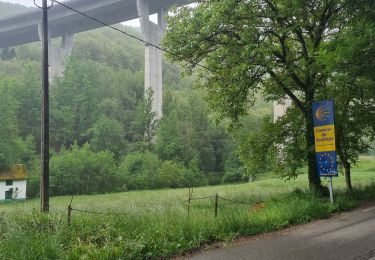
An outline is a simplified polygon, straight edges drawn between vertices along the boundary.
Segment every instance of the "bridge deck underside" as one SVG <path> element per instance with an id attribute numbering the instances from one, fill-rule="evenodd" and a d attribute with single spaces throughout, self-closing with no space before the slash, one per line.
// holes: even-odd
<path id="1" fill-rule="evenodd" d="M 74 0 L 66 2 L 66 4 L 88 15 L 108 24 L 114 24 L 138 18 L 137 5 L 136 0 Z M 41 12 L 39 10 L 26 14 L 17 16 L 4 20 L 0 20 L 0 48 L 4 48 L 23 44 L 33 42 L 39 41 L 38 26 L 41 20 Z M 75 12 L 57 4 L 49 11 L 50 33 L 52 38 L 59 37 L 68 34 L 73 34 L 102 27 L 103 25 Z M 174 4 L 179 5 L 187 4 L 192 1 L 186 0 L 159 0 L 157 1 L 150 1 L 150 13 L 155 13 L 164 8 L 168 8 Z"/>

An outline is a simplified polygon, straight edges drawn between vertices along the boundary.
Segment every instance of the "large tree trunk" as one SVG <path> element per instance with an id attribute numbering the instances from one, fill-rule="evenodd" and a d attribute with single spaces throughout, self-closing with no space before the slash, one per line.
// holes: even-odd
<path id="1" fill-rule="evenodd" d="M 310 107 L 307 114 L 305 119 L 306 123 L 306 131 L 305 135 L 307 147 L 307 151 L 308 171 L 308 177 L 310 190 L 316 192 L 320 193 L 324 190 L 321 184 L 320 177 L 318 176 L 315 150 L 314 137 L 314 130 L 313 119 L 312 110 Z"/>
<path id="2" fill-rule="evenodd" d="M 351 179 L 351 164 L 348 162 L 343 162 L 344 169 L 345 175 L 346 185 L 349 192 L 352 192 L 353 190 Z"/>

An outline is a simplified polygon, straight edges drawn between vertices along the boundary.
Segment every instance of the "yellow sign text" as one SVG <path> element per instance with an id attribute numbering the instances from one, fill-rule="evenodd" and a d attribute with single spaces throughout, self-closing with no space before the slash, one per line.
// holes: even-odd
<path id="1" fill-rule="evenodd" d="M 336 150 L 335 139 L 335 129 L 334 125 L 325 125 L 323 126 L 316 127 L 314 128 L 315 140 L 315 151 L 318 152 L 334 151 Z"/>

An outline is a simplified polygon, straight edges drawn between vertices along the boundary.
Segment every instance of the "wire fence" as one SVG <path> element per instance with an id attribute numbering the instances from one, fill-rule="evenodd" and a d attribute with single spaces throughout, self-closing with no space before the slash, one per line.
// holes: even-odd
<path id="1" fill-rule="evenodd" d="M 226 197 L 221 196 L 217 193 L 213 195 L 209 196 L 199 197 L 193 197 L 193 188 L 189 188 L 189 195 L 188 199 L 182 201 L 181 203 L 187 203 L 187 207 L 188 215 L 190 215 L 191 207 L 193 202 L 196 201 L 213 200 L 214 204 L 213 208 L 215 219 L 218 215 L 219 207 L 222 204 L 218 202 L 221 200 L 227 203 L 238 205 L 256 206 L 259 202 L 254 203 L 225 198 Z M 112 216 L 124 216 L 124 214 L 123 213 L 115 212 L 107 211 L 109 212 L 92 211 L 87 209 L 83 209 L 73 208 L 72 206 L 74 195 L 73 195 L 71 200 L 70 203 L 67 208 L 68 212 L 68 225 L 70 226 L 71 225 L 72 217 L 72 213 L 75 212 L 87 214 Z"/>
<path id="2" fill-rule="evenodd" d="M 214 198 L 214 195 L 210 196 L 204 197 L 190 198 L 188 199 L 181 202 L 183 203 L 196 200 L 204 200 L 212 198 Z"/>

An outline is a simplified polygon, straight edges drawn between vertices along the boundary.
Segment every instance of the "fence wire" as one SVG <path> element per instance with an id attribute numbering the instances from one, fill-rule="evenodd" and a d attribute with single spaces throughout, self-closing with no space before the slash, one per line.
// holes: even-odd
<path id="1" fill-rule="evenodd" d="M 189 202 L 189 201 L 202 200 L 213 198 L 216 196 L 208 196 L 206 197 L 202 197 L 192 198 L 182 201 L 182 203 Z"/>
<path id="2" fill-rule="evenodd" d="M 225 201 L 232 202 L 230 203 L 236 204 L 249 205 L 252 203 L 242 201 L 238 201 L 230 199 L 229 199 L 219 196 L 219 198 Z"/>
<path id="3" fill-rule="evenodd" d="M 191 202 L 201 200 L 213 199 L 215 203 L 215 217 L 217 216 L 218 204 L 218 200 L 222 200 L 228 203 L 244 205 L 248 205 L 248 206 L 252 204 L 251 202 L 240 201 L 226 198 L 218 195 L 218 194 L 202 197 L 194 197 L 196 198 L 191 197 L 188 199 L 181 202 L 184 203 L 188 203 L 188 213 L 190 210 L 190 206 Z M 76 212 L 98 215 L 106 215 L 123 216 L 124 214 L 125 213 L 111 212 L 106 212 L 92 211 L 90 210 L 73 208 L 72 205 L 73 200 L 74 196 L 72 196 L 72 198 L 68 207 L 68 222 L 70 226 L 70 224 L 72 215 L 71 213 L 75 211 Z M 191 194 L 189 190 L 189 196 L 191 196 L 192 192 Z M 257 203 L 252 203 L 255 204 Z"/>
<path id="4" fill-rule="evenodd" d="M 78 212 L 91 214 L 102 215 L 123 215 L 122 213 L 108 212 L 100 212 L 87 210 L 79 209 L 71 208 L 71 211 L 75 211 Z"/>

